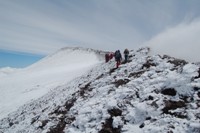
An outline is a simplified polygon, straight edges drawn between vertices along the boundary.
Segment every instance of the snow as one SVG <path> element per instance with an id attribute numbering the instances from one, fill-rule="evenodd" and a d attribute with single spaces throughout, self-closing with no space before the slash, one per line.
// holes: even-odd
<path id="1" fill-rule="evenodd" d="M 136 125 L 128 124 L 124 126 L 122 130 L 124 133 L 135 133 L 133 132 L 138 133 L 144 133 L 140 127 L 139 129 L 139 125 L 135 124 Z"/>
<path id="2" fill-rule="evenodd" d="M 2 68 L 0 68 L 0 78 L 6 76 L 19 70 L 21 69 L 17 68 L 5 67 L 4 67 Z"/>
<path id="3" fill-rule="evenodd" d="M 166 58 L 159 55 L 155 55 L 149 56 L 148 52 L 149 48 L 143 48 L 136 51 L 130 51 L 131 58 L 129 63 L 123 64 L 117 69 L 115 69 L 115 63 L 114 59 L 106 63 L 101 63 L 92 68 L 85 74 L 70 81 L 59 83 L 53 89 L 50 84 L 47 88 L 51 88 L 48 92 L 41 97 L 19 107 L 18 110 L 11 113 L 5 118 L 0 120 L 0 132 L 8 133 L 12 132 L 29 133 L 49 133 L 54 132 L 77 133 L 101 133 L 105 132 L 118 133 L 131 133 L 135 132 L 142 133 L 164 133 L 168 132 L 179 133 L 187 133 L 191 132 L 195 133 L 199 133 L 200 129 L 199 122 L 200 107 L 199 103 L 200 97 L 200 92 L 199 88 L 200 84 L 199 73 L 199 66 L 190 63 L 176 64 L 177 59 L 170 57 Z M 162 91 L 166 91 L 169 89 L 174 90 L 175 94 L 166 94 Z M 37 64 L 27 69 L 27 71 L 33 69 L 41 70 L 37 65 Z M 39 63 L 43 64 L 44 60 Z M 62 80 L 60 79 L 56 83 Z"/>
<path id="4" fill-rule="evenodd" d="M 5 68 L 0 70 L 0 74 L 5 73 L 4 75 L 0 75 L 1 80 L 0 81 L 0 89 L 1 93 L 0 100 L 0 118 L 2 118 L 14 111 L 21 106 L 46 94 L 48 92 L 57 87 L 67 83 L 76 77 L 78 77 L 87 72 L 88 70 L 99 62 L 98 56 L 94 52 L 85 50 L 77 49 L 62 49 L 54 54 L 49 56 L 34 64 L 24 69 L 17 70 L 17 71 L 10 68 Z"/>
<path id="5" fill-rule="evenodd" d="M 123 126 L 123 122 L 120 116 L 116 116 L 118 117 L 113 117 L 113 123 L 112 124 L 114 128 L 117 128 L 121 126 L 122 124 Z"/>

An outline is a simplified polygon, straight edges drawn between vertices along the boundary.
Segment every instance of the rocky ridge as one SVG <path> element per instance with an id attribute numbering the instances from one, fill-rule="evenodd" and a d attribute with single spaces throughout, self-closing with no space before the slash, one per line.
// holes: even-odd
<path id="1" fill-rule="evenodd" d="M 164 133 L 178 133 L 182 132 L 189 133 L 200 133 L 200 67 L 197 65 L 165 55 L 164 56 L 156 55 L 151 56 L 148 54 L 150 49 L 148 48 L 142 48 L 136 51 L 130 51 L 130 57 L 128 63 L 123 63 L 117 70 L 115 67 L 115 61 L 112 60 L 107 63 L 100 64 L 94 68 L 86 75 L 84 75 L 63 86 L 59 86 L 41 98 L 21 107 L 6 118 L 0 120 L 0 133 L 8 133 L 12 132 L 21 133 L 84 133 L 131 133 L 135 132 Z"/>

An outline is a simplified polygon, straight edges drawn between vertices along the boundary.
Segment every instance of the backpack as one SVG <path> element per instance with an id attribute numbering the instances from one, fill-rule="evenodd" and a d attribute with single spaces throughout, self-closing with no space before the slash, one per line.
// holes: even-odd
<path id="1" fill-rule="evenodd" d="M 128 49 L 125 49 L 124 54 L 126 55 L 130 54 L 129 53 Z"/>
<path id="2" fill-rule="evenodd" d="M 121 58 L 121 55 L 119 51 L 116 51 L 115 54 L 115 58 L 117 59 Z"/>

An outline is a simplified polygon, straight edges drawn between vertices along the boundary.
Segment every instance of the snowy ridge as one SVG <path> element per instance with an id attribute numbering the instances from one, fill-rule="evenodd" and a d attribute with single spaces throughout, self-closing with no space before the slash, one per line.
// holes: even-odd
<path id="1" fill-rule="evenodd" d="M 60 65 L 64 66 L 63 63 L 69 64 L 71 63 L 82 63 L 85 58 L 87 60 L 85 60 L 87 64 L 91 62 L 91 60 L 89 59 L 96 60 L 98 57 L 98 60 L 103 60 L 105 51 L 96 50 L 87 48 L 75 47 L 64 47 L 56 52 L 42 59 L 38 62 L 28 67 L 27 69 L 32 69 L 38 66 L 39 68 L 37 69 L 41 69 L 41 67 L 45 68 L 46 70 L 46 66 L 47 68 L 50 62 L 51 67 L 56 65 L 56 67 Z M 71 64 L 73 65 L 75 64 Z M 88 56 L 89 55 L 91 56 Z"/>
<path id="2" fill-rule="evenodd" d="M 42 97 L 27 104 L 0 121 L 0 132 L 7 133 L 15 132 L 16 133 L 74 133 L 134 133 L 132 132 L 142 133 L 200 133 L 200 70 L 199 66 L 187 62 L 183 60 L 177 59 L 167 56 L 162 56 L 158 55 L 148 56 L 149 48 L 143 48 L 136 51 L 130 51 L 130 59 L 128 63 L 123 63 L 118 69 L 114 69 L 115 65 L 114 59 L 107 63 L 103 63 L 95 67 L 87 74 L 75 79 L 69 83 L 57 87 L 47 94 Z"/>
<path id="3" fill-rule="evenodd" d="M 103 61 L 98 57 L 103 56 L 98 53 L 91 50 L 89 51 L 85 49 L 74 49 L 66 48 L 61 50 L 60 50 L 54 54 L 46 57 L 34 64 L 26 68 L 15 71 L 10 73 L 6 75 L 0 75 L 1 80 L 0 81 L 0 119 L 4 117 L 21 106 L 44 95 L 50 91 L 58 86 L 62 86 L 75 78 L 80 76 L 88 71 L 93 67 Z"/>

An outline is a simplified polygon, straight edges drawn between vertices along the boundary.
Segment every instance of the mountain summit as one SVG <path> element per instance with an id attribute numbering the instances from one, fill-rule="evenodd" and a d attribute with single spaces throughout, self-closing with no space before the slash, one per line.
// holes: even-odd
<path id="1" fill-rule="evenodd" d="M 88 73 L 69 82 L 58 86 L 53 89 L 45 95 L 21 107 L 16 111 L 10 114 L 5 118 L 0 121 L 0 132 L 7 133 L 13 132 L 24 133 L 98 133 L 156 133 L 200 133 L 200 127 L 200 68 L 196 65 L 183 60 L 174 58 L 166 55 L 162 56 L 158 55 L 149 55 L 149 48 L 142 48 L 135 51 L 130 51 L 130 55 L 128 63 L 122 63 L 118 69 L 115 68 L 115 63 L 114 59 L 106 63 L 99 64 L 91 69 Z"/>

